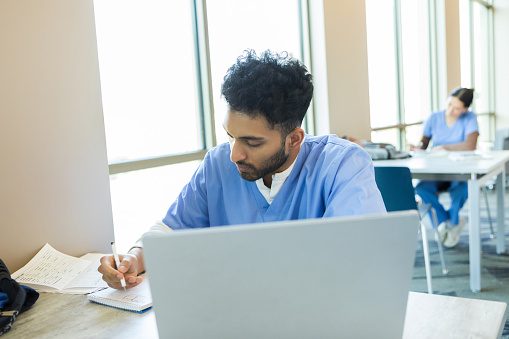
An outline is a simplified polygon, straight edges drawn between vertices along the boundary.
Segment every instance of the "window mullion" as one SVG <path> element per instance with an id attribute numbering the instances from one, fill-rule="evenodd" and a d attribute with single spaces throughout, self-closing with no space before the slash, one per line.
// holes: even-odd
<path id="1" fill-rule="evenodd" d="M 439 105 L 438 98 L 438 84 L 437 77 L 438 79 L 437 42 L 437 36 L 436 13 L 436 8 L 434 0 L 428 0 L 429 24 L 429 42 L 430 64 L 430 98 L 431 110 L 434 111 L 438 109 Z"/>
<path id="2" fill-rule="evenodd" d="M 197 84 L 198 93 L 197 98 L 200 111 L 203 147 L 205 149 L 209 149 L 216 146 L 216 137 L 215 130 L 214 109 L 212 92 L 211 69 L 209 46 L 208 29 L 206 6 L 206 0 L 191 0 L 193 13 L 193 26 L 195 43 Z"/>
<path id="3" fill-rule="evenodd" d="M 163 156 L 148 158 L 124 161 L 120 161 L 109 163 L 109 175 L 149 169 L 164 166 L 172 165 L 190 161 L 201 160 L 205 157 L 206 150 L 201 150 L 199 151 L 191 152 L 180 154 L 175 154 Z"/>
<path id="4" fill-rule="evenodd" d="M 398 124 L 405 124 L 404 111 L 404 97 L 403 60 L 401 22 L 401 5 L 400 0 L 394 0 L 394 23 L 395 41 L 395 45 L 396 79 L 397 108 L 398 106 Z M 400 147 L 404 146 L 405 135 L 404 134 L 405 129 L 401 128 L 399 131 L 399 139 Z"/>
<path id="5" fill-rule="evenodd" d="M 489 88 L 488 86 L 489 98 L 489 111 L 494 113 L 495 109 L 494 104 L 495 100 L 494 95 L 495 91 L 494 78 L 494 40 L 493 42 L 494 34 L 494 11 L 492 6 L 488 6 L 488 38 L 487 36 L 488 41 L 488 76 L 489 80 L 488 82 Z"/>
<path id="6" fill-rule="evenodd" d="M 313 74 L 313 71 L 311 67 L 312 63 L 312 58 L 310 45 L 311 45 L 310 37 L 309 0 L 298 0 L 299 6 L 299 19 L 300 41 L 300 57 L 302 61 L 306 66 L 311 74 Z M 307 133 L 312 134 L 316 133 L 315 125 L 314 106 L 313 98 L 309 107 L 303 123 L 304 123 Z"/>

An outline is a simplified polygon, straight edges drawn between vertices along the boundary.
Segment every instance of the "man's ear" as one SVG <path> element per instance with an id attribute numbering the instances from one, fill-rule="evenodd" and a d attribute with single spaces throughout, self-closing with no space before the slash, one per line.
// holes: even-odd
<path id="1" fill-rule="evenodd" d="M 299 148 L 305 136 L 305 132 L 302 128 L 298 127 L 288 134 L 286 138 L 287 140 L 287 144 L 290 149 L 294 149 Z"/>

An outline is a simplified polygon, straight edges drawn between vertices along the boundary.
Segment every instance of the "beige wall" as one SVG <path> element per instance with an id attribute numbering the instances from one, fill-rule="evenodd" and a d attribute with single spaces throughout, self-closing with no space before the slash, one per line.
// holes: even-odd
<path id="1" fill-rule="evenodd" d="M 12 272 L 21 267 L 47 242 L 57 249 L 71 255 L 79 255 L 96 250 L 108 251 L 113 234 L 108 172 L 102 111 L 92 0 L 1 0 L 0 6 L 0 152 L 3 161 L 0 170 L 0 257 Z"/>
<path id="2" fill-rule="evenodd" d="M 461 71 L 460 48 L 460 33 L 459 10 L 459 0 L 445 0 L 445 21 L 446 33 L 445 31 L 446 39 L 446 58 L 447 80 L 447 94 L 451 92 L 455 88 L 461 85 Z"/>
<path id="3" fill-rule="evenodd" d="M 315 92 L 314 101 L 316 130 L 317 134 L 333 133 L 340 136 L 350 135 L 365 139 L 370 139 L 369 93 L 367 51 L 365 7 L 364 1 L 331 0 L 310 1 L 311 47 L 313 51 L 312 62 L 312 69 L 315 81 Z"/>

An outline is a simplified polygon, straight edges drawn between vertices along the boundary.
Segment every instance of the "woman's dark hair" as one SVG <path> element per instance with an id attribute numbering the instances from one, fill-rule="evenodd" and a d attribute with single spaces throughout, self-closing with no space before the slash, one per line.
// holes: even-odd
<path id="1" fill-rule="evenodd" d="M 463 87 L 458 87 L 452 91 L 449 96 L 453 97 L 457 97 L 459 100 L 463 102 L 464 106 L 468 108 L 471 104 L 473 99 L 474 89 L 462 88 Z"/>
<path id="2" fill-rule="evenodd" d="M 312 77 L 305 66 L 285 52 L 278 54 L 267 50 L 258 57 L 254 50 L 245 50 L 243 54 L 237 58 L 237 62 L 228 69 L 221 87 L 221 96 L 224 97 L 230 109 L 252 117 L 263 116 L 268 122 L 271 128 L 279 128 L 284 137 L 295 128 L 300 126 L 309 106 L 313 93 Z"/>

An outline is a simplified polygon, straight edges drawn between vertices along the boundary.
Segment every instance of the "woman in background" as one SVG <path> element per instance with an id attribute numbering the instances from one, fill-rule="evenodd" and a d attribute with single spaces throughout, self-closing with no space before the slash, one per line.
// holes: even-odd
<path id="1" fill-rule="evenodd" d="M 446 109 L 434 113 L 429 117 L 424 126 L 422 139 L 418 145 L 411 147 L 412 150 L 419 149 L 427 149 L 431 140 L 433 144 L 432 151 L 438 150 L 461 151 L 475 150 L 479 133 L 476 114 L 468 109 L 472 102 L 474 90 L 465 88 L 457 88 L 449 94 Z M 468 186 L 466 182 L 453 181 L 449 182 L 439 181 L 420 181 L 416 187 L 416 191 L 425 203 L 431 204 L 436 211 L 439 225 L 438 230 L 440 239 L 446 247 L 454 247 L 458 242 L 462 231 L 466 223 L 464 218 L 459 219 L 459 212 L 466 201 L 468 196 Z M 447 189 L 451 197 L 451 205 L 447 212 L 438 199 L 438 192 Z"/>

